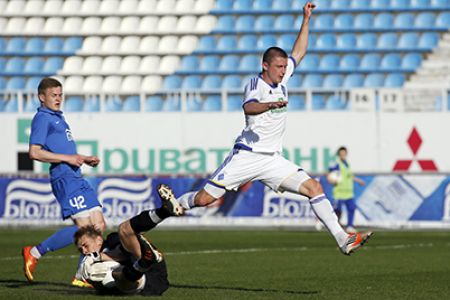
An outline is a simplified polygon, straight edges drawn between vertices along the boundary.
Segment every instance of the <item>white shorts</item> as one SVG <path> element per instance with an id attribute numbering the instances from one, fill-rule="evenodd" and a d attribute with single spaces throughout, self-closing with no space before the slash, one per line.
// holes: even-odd
<path id="1" fill-rule="evenodd" d="M 245 150 L 241 150 L 233 149 L 227 158 L 211 177 L 206 184 L 205 189 L 208 193 L 216 198 L 221 197 L 228 190 L 235 190 L 245 183 L 252 181 L 259 180 L 267 186 L 276 191 L 285 191 L 298 192 L 300 185 L 311 177 L 304 170 L 277 153 L 257 153 Z"/>

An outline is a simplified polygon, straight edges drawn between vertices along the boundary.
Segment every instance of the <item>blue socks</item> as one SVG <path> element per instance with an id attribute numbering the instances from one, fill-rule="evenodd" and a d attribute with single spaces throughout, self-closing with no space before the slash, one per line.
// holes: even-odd
<path id="1" fill-rule="evenodd" d="M 45 240 L 38 245 L 36 247 L 39 252 L 43 257 L 47 252 L 56 250 L 61 249 L 73 244 L 73 237 L 78 228 L 78 227 L 74 225 L 67 227 L 61 229 Z"/>

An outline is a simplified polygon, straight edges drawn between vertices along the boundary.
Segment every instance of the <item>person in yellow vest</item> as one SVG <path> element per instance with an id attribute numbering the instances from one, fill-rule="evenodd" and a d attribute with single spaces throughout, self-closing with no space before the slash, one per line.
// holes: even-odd
<path id="1" fill-rule="evenodd" d="M 348 219 L 346 228 L 347 232 L 354 232 L 355 230 L 353 226 L 354 216 L 356 206 L 354 197 L 353 182 L 356 182 L 361 185 L 365 185 L 365 182 L 361 179 L 353 175 L 348 162 L 347 159 L 348 152 L 346 147 L 342 146 L 338 149 L 336 164 L 330 168 L 326 179 L 333 185 L 333 197 L 335 201 L 334 206 L 336 215 L 340 218 L 343 205 L 346 205 Z"/>

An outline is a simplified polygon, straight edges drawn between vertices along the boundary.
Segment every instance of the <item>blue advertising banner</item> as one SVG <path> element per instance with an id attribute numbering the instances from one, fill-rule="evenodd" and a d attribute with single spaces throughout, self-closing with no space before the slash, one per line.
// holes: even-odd
<path id="1" fill-rule="evenodd" d="M 402 227 L 400 226 L 450 227 L 450 176 L 435 174 L 429 175 L 382 175 L 358 176 L 366 182 L 365 186 L 355 185 L 355 199 L 356 203 L 355 226 Z M 289 193 L 278 193 L 269 189 L 259 182 L 243 184 L 238 191 L 230 191 L 221 199 L 209 206 L 188 211 L 185 217 L 166 220 L 167 225 L 244 225 L 267 226 L 314 226 L 317 222 L 307 198 Z M 103 176 L 93 176 L 85 178 L 97 192 L 98 198 L 103 205 L 103 209 L 108 225 L 113 226 L 145 210 L 160 206 L 160 201 L 155 189 L 161 182 L 171 186 L 177 196 L 189 191 L 198 190 L 203 186 L 205 179 L 193 177 Z M 0 225 L 47 225 L 62 224 L 60 207 L 52 193 L 49 179 L 43 178 L 2 177 L 0 181 Z M 332 198 L 332 187 L 323 176 L 319 178 L 330 201 L 335 202 Z M 346 217 L 345 210 L 340 221 L 345 224 Z"/>

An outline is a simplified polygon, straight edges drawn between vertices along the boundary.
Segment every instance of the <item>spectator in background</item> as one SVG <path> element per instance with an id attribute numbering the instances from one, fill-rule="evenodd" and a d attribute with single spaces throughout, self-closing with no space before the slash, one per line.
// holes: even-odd
<path id="1" fill-rule="evenodd" d="M 328 181 L 333 185 L 333 197 L 335 201 L 334 206 L 335 212 L 339 219 L 342 213 L 342 208 L 345 204 L 347 212 L 347 226 L 346 228 L 347 232 L 355 232 L 354 226 L 354 217 L 356 206 L 354 196 L 353 182 L 356 182 L 361 185 L 365 185 L 365 182 L 361 179 L 353 175 L 347 159 L 348 154 L 347 147 L 341 146 L 337 151 L 337 159 L 335 165 L 329 168 L 329 173 L 327 176 Z"/>

